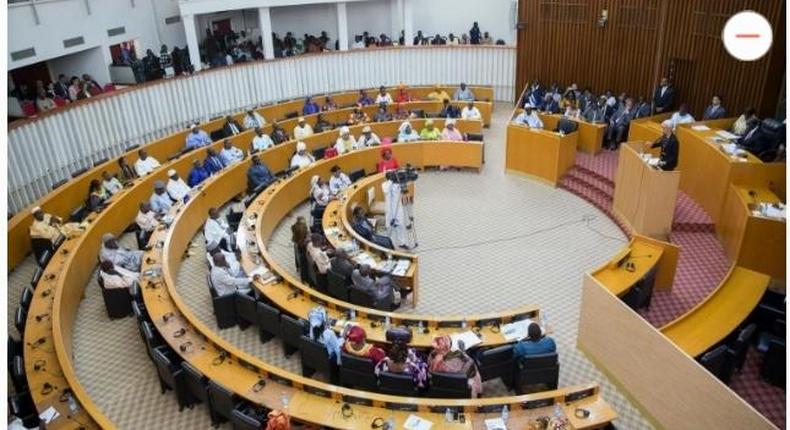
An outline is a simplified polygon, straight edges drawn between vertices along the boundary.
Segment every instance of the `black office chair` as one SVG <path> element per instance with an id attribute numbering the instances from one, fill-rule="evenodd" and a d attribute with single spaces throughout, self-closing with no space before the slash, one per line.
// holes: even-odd
<path id="1" fill-rule="evenodd" d="M 299 116 L 299 113 L 296 111 L 291 111 L 293 112 L 286 113 L 284 117 L 286 119 L 291 119 L 295 118 Z"/>
<path id="2" fill-rule="evenodd" d="M 9 373 L 13 367 L 14 358 L 18 356 L 22 357 L 23 355 L 24 349 L 22 340 L 18 340 L 13 338 L 9 333 L 7 343 L 7 352 L 8 364 L 7 362 Z"/>
<path id="3" fill-rule="evenodd" d="M 13 357 L 13 362 L 11 376 L 11 380 L 17 393 L 20 393 L 28 391 L 28 385 L 27 381 L 25 368 L 24 361 L 23 357 L 21 355 Z"/>
<path id="4" fill-rule="evenodd" d="M 152 232 L 139 229 L 135 231 L 135 236 L 138 249 L 143 249 L 147 246 L 152 233 Z"/>
<path id="5" fill-rule="evenodd" d="M 350 281 L 349 279 L 338 274 L 330 268 L 327 272 L 328 294 L 340 300 L 348 302 L 349 300 L 349 293 Z"/>
<path id="6" fill-rule="evenodd" d="M 209 406 L 213 412 L 215 420 L 211 423 L 214 427 L 218 427 L 222 423 L 230 420 L 233 410 L 237 408 L 241 403 L 237 396 L 234 393 L 223 386 L 215 382 L 210 380 L 208 386 Z"/>
<path id="7" fill-rule="evenodd" d="M 252 406 L 252 405 L 242 403 L 232 410 L 230 420 L 233 430 L 259 430 L 263 428 L 267 420 L 267 413 L 265 409 Z"/>
<path id="8" fill-rule="evenodd" d="M 141 289 L 138 283 L 134 283 L 129 290 L 129 294 L 132 300 L 132 303 L 136 303 L 141 309 L 145 310 L 145 304 Z"/>
<path id="9" fill-rule="evenodd" d="M 236 212 L 230 211 L 226 217 L 227 222 L 234 232 L 237 231 L 242 219 L 244 212 Z"/>
<path id="10" fill-rule="evenodd" d="M 212 283 L 210 273 L 207 273 L 207 281 L 212 299 L 213 310 L 217 323 L 218 329 L 223 329 L 235 326 L 237 323 L 237 318 L 235 304 L 235 294 L 228 294 L 221 296 L 218 294 Z"/>
<path id="11" fill-rule="evenodd" d="M 221 128 L 218 129 L 210 132 L 209 135 L 213 143 L 214 142 L 224 139 L 226 136 L 224 130 Z"/>
<path id="12" fill-rule="evenodd" d="M 99 275 L 98 280 L 107 314 L 110 319 L 116 319 L 128 317 L 132 314 L 131 304 L 132 300 L 129 290 L 125 288 L 105 288 L 101 275 Z"/>
<path id="13" fill-rule="evenodd" d="M 783 389 L 786 387 L 786 345 L 784 340 L 773 339 L 769 343 L 768 348 L 763 358 L 760 370 L 761 377 L 770 383 Z"/>
<path id="14" fill-rule="evenodd" d="M 514 368 L 513 357 L 513 345 L 504 345 L 498 347 L 481 350 L 475 355 L 475 360 L 483 381 L 499 378 L 508 388 L 512 388 L 513 384 L 513 372 Z"/>
<path id="15" fill-rule="evenodd" d="M 173 390 L 176 394 L 179 407 L 180 412 L 186 407 L 191 407 L 195 402 L 192 398 L 189 391 L 184 377 L 184 373 L 180 364 L 180 358 L 167 346 L 161 346 L 153 349 L 153 360 L 156 366 L 160 381 L 160 386 L 162 394 L 169 390 Z"/>
<path id="16" fill-rule="evenodd" d="M 371 392 L 376 391 L 378 384 L 373 361 L 369 359 L 347 354 L 341 351 L 341 360 L 339 380 L 341 385 L 347 387 L 352 387 Z"/>
<path id="17" fill-rule="evenodd" d="M 69 216 L 69 221 L 78 223 L 83 221 L 88 213 L 87 206 L 83 205 L 73 210 Z"/>
<path id="18" fill-rule="evenodd" d="M 349 173 L 349 179 L 350 179 L 352 183 L 357 181 L 360 179 L 364 178 L 366 175 L 366 173 L 364 169 L 359 169 Z"/>
<path id="19" fill-rule="evenodd" d="M 25 309 L 26 313 L 28 311 L 33 298 L 34 293 L 32 288 L 25 287 L 21 295 L 20 300 L 20 306 Z"/>
<path id="20" fill-rule="evenodd" d="M 622 298 L 622 299 L 628 306 L 634 310 L 645 308 L 649 309 L 652 298 L 653 288 L 653 282 L 647 282 L 643 283 L 638 283 L 631 288 Z"/>
<path id="21" fill-rule="evenodd" d="M 279 336 L 281 323 L 279 310 L 274 307 L 262 302 L 256 302 L 256 311 L 258 319 L 259 334 L 261 343 L 265 343 L 275 337 Z"/>
<path id="22" fill-rule="evenodd" d="M 766 353 L 768 349 L 770 342 L 774 340 L 780 341 L 784 341 L 786 337 L 786 324 L 784 320 L 775 320 L 770 330 L 764 331 L 759 333 L 756 349 L 762 353 Z"/>
<path id="23" fill-rule="evenodd" d="M 756 330 L 756 324 L 752 323 L 741 329 L 733 343 L 732 343 L 729 351 L 734 369 L 741 370 L 746 358 L 749 347 L 753 340 Z"/>
<path id="24" fill-rule="evenodd" d="M 255 326 L 258 322 L 257 305 L 257 301 L 248 294 L 236 291 L 235 296 L 235 302 L 237 318 L 240 329 L 244 330 L 251 325 Z"/>
<path id="25" fill-rule="evenodd" d="M 27 316 L 27 311 L 21 306 L 17 306 L 15 313 L 14 319 L 14 323 L 17 330 L 20 336 L 20 338 L 24 338 L 24 333 Z"/>
<path id="26" fill-rule="evenodd" d="M 307 275 L 309 284 L 314 288 L 319 291 L 323 293 L 327 293 L 327 282 L 326 275 L 321 274 L 318 269 L 315 263 L 312 259 L 308 254 L 306 258 L 307 270 Z"/>
<path id="27" fill-rule="evenodd" d="M 36 267 L 30 282 L 31 287 L 35 290 L 42 277 L 44 272 L 43 268 L 39 267 Z"/>
<path id="28" fill-rule="evenodd" d="M 556 389 L 558 385 L 559 373 L 560 366 L 557 353 L 552 353 L 531 355 L 514 361 L 514 387 L 517 394 L 523 394 Z"/>
<path id="29" fill-rule="evenodd" d="M 54 251 L 53 243 L 49 240 L 44 238 L 31 238 L 31 247 L 36 261 L 41 261 L 43 255 L 45 251 L 49 251 L 51 255 Z M 44 267 L 46 264 L 39 266 Z"/>
<path id="30" fill-rule="evenodd" d="M 306 321 L 300 319 L 296 319 L 286 314 L 281 314 L 280 318 L 281 326 L 280 331 L 286 357 L 288 357 L 299 350 L 301 343 L 301 336 L 308 334 L 308 325 Z"/>
<path id="31" fill-rule="evenodd" d="M 733 367 L 731 357 L 728 353 L 728 349 L 726 345 L 721 345 L 705 353 L 699 360 L 700 364 L 720 380 L 726 384 L 729 382 Z"/>
<path id="32" fill-rule="evenodd" d="M 185 389 L 193 401 L 193 404 L 209 404 L 208 387 L 208 379 L 201 374 L 198 370 L 186 361 L 182 361 L 181 366 L 183 373 L 184 385 Z M 212 410 L 209 406 L 208 409 L 213 423 L 215 420 Z"/>
<path id="33" fill-rule="evenodd" d="M 164 344 L 163 340 L 158 333 L 152 327 L 152 323 L 143 320 L 140 324 L 140 330 L 146 345 L 146 351 L 152 361 L 153 359 L 153 351 Z"/>
<path id="34" fill-rule="evenodd" d="M 313 340 L 306 335 L 302 335 L 300 339 L 300 348 L 302 375 L 306 377 L 311 377 L 316 371 L 328 377 L 331 382 L 336 382 L 337 378 L 337 361 L 331 359 L 324 345 L 317 341 Z"/>
<path id="35" fill-rule="evenodd" d="M 24 392 L 20 393 L 17 393 L 8 397 L 9 413 L 21 419 L 24 427 L 29 428 L 39 427 L 43 429 L 41 422 L 36 409 L 35 404 L 30 393 L 28 392 Z"/>
<path id="36" fill-rule="evenodd" d="M 430 382 L 429 397 L 440 398 L 471 398 L 471 390 L 468 385 L 468 376 L 464 373 L 454 373 L 430 372 Z"/>
<path id="37" fill-rule="evenodd" d="M 313 157 L 317 160 L 319 160 L 323 159 L 326 151 L 326 147 L 321 147 L 323 148 L 317 148 L 312 151 L 312 153 Z"/>
<path id="38" fill-rule="evenodd" d="M 45 268 L 48 264 L 52 257 L 54 253 L 54 251 L 49 250 L 45 250 L 41 256 L 37 261 L 39 267 L 41 268 Z"/>
<path id="39" fill-rule="evenodd" d="M 143 321 L 151 321 L 149 316 L 145 307 L 134 301 L 133 301 L 131 306 L 132 308 L 132 314 L 135 318 L 137 320 L 138 324 Z M 142 331 L 141 334 L 142 336 Z M 144 341 L 144 336 L 143 339 Z"/>
<path id="40" fill-rule="evenodd" d="M 379 381 L 379 391 L 384 394 L 411 397 L 415 397 L 420 395 L 411 375 L 403 373 L 381 372 L 378 377 Z"/>
<path id="41" fill-rule="evenodd" d="M 466 140 L 469 141 L 478 142 L 482 142 L 484 137 L 483 134 L 475 133 L 467 133 L 466 136 Z"/>

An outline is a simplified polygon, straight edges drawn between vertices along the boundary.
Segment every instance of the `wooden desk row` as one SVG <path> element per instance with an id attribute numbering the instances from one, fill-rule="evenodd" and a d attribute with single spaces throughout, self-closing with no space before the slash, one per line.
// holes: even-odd
<path id="1" fill-rule="evenodd" d="M 577 150 L 594 155 L 601 151 L 607 127 L 606 123 L 592 123 L 582 120 L 568 118 L 577 124 L 578 128 L 578 141 Z M 544 130 L 554 131 L 563 115 L 559 114 L 539 114 L 544 126 Z"/>
<path id="2" fill-rule="evenodd" d="M 556 186 L 565 172 L 573 166 L 579 138 L 579 131 L 565 135 L 544 129 L 532 129 L 522 124 L 518 124 L 511 120 L 507 126 L 505 172 L 519 174 Z M 516 117 L 522 110 L 517 108 L 513 115 L 512 119 Z"/>
<path id="3" fill-rule="evenodd" d="M 101 179 L 101 172 L 106 171 L 114 172 L 118 170 L 117 163 L 118 157 L 99 164 L 76 178 L 70 180 L 37 201 L 33 206 L 41 206 L 44 211 L 65 218 L 76 208 L 83 204 L 87 196 L 90 182 L 94 179 Z M 9 269 L 12 269 L 23 260 L 30 250 L 28 229 L 33 220 L 28 208 L 22 210 L 9 220 L 8 231 L 8 241 L 17 245 L 9 249 Z M 190 130 L 186 129 L 142 146 L 153 157 L 162 162 L 178 155 L 185 145 L 185 139 Z M 267 121 L 266 133 L 271 133 L 271 122 L 285 119 L 287 115 L 294 113 L 300 114 L 304 103 L 304 97 L 269 105 L 256 109 Z M 358 96 L 358 90 L 331 94 L 333 101 L 340 106 L 354 104 Z M 403 109 L 422 109 L 428 112 L 439 112 L 441 103 L 435 102 L 417 102 L 411 103 Z M 324 115 L 327 120 L 334 123 L 347 120 L 352 109 L 327 112 Z M 490 116 L 494 105 L 490 102 L 475 102 L 485 121 L 490 122 Z M 217 118 L 200 125 L 208 133 L 221 129 L 225 118 Z M 491 100 L 493 96 L 493 89 L 489 87 L 470 87 L 481 98 Z M 131 167 L 137 159 L 137 148 L 122 154 Z M 427 87 L 409 87 L 409 91 L 415 90 L 413 97 L 418 98 L 432 90 Z M 296 117 L 282 122 L 284 128 L 290 136 L 296 123 Z M 242 124 L 246 112 L 242 111 L 232 116 Z M 371 118 L 377 107 L 372 106 L 365 109 Z M 316 115 L 305 117 L 310 124 L 315 124 Z M 315 101 L 321 106 L 324 102 L 323 97 L 316 97 Z M 245 134 L 252 137 L 251 130 Z"/>
<path id="4" fill-rule="evenodd" d="M 666 290 L 672 289 L 680 248 L 675 245 L 648 237 L 635 234 L 627 246 L 612 257 L 609 261 L 599 268 L 591 272 L 591 276 L 613 294 L 621 297 L 652 270 L 656 270 L 654 288 Z"/>
<path id="5" fill-rule="evenodd" d="M 283 408 L 282 397 L 289 398 L 289 413 L 296 420 L 342 429 L 368 429 L 376 417 L 393 418 L 400 429 L 410 414 L 416 414 L 446 428 L 485 428 L 484 419 L 498 416 L 503 404 L 509 404 L 511 411 L 509 423 L 520 428 L 539 416 L 551 415 L 553 403 L 559 403 L 575 429 L 598 428 L 615 419 L 616 415 L 599 394 L 600 389 L 595 383 L 530 395 L 460 400 L 398 397 L 342 388 L 290 373 L 262 361 L 228 343 L 201 322 L 182 301 L 176 289 L 175 282 L 182 257 L 192 238 L 202 227 L 207 209 L 228 200 L 231 196 L 227 191 L 243 185 L 246 161 L 210 179 L 185 206 L 171 209 L 175 219 L 169 229 L 157 229 L 150 243 L 163 243 L 145 254 L 143 272 L 153 269 L 161 269 L 161 275 L 143 278 L 143 294 L 147 310 L 155 326 L 171 347 L 204 375 L 251 402 L 273 408 Z M 467 418 L 465 423 L 443 423 L 443 413 L 448 408 L 463 410 Z M 573 411 L 580 407 L 590 410 L 591 414 L 587 419 L 576 418 Z M 352 404 L 353 415 L 344 418 L 339 408 L 343 403 Z M 187 331 L 183 336 L 174 336 L 182 327 Z M 578 393 L 583 399 L 575 400 L 573 393 Z M 415 147 L 423 144 L 406 144 Z"/>

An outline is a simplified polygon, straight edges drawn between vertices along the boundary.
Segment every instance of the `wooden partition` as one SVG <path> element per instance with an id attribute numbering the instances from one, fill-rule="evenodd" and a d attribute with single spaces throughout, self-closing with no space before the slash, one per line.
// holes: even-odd
<path id="1" fill-rule="evenodd" d="M 629 127 L 628 141 L 642 141 L 653 142 L 661 136 L 662 132 L 661 123 L 665 120 L 670 118 L 673 113 L 669 112 L 648 117 L 637 119 L 631 121 Z"/>
<path id="2" fill-rule="evenodd" d="M 581 307 L 577 345 L 604 373 L 630 397 L 657 428 L 674 429 L 752 429 L 777 429 L 773 424 L 670 341 L 591 276 L 586 274 L 583 279 Z"/>
<path id="3" fill-rule="evenodd" d="M 591 272 L 592 277 L 614 295 L 621 297 L 626 293 L 639 281 L 652 270 L 656 269 L 655 288 L 661 290 L 670 290 L 673 284 L 680 251 L 679 247 L 670 243 L 635 234 L 627 246 L 617 253 L 607 262 L 599 268 Z M 627 262 L 632 268 L 625 267 Z"/>
<path id="4" fill-rule="evenodd" d="M 521 174 L 534 179 L 556 186 L 564 173 L 573 166 L 579 137 L 579 133 L 575 132 L 565 135 L 546 130 L 531 129 L 523 125 L 517 124 L 511 121 L 507 126 L 505 171 L 509 173 Z"/>
<path id="5" fill-rule="evenodd" d="M 592 123 L 582 120 L 567 118 L 576 123 L 578 127 L 578 145 L 577 150 L 594 155 L 602 150 L 604 137 L 607 126 L 605 123 Z M 563 115 L 557 114 L 540 114 L 540 117 L 544 124 L 545 130 L 555 130 L 559 122 Z"/>

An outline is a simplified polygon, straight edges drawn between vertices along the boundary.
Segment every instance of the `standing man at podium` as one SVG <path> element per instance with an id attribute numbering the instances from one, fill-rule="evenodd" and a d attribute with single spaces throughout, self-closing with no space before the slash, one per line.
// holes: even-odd
<path id="1" fill-rule="evenodd" d="M 679 145 L 678 140 L 674 134 L 671 120 L 665 120 L 662 124 L 663 135 L 649 147 L 651 148 L 661 147 L 660 157 L 658 165 L 663 171 L 671 171 L 675 169 L 678 163 Z"/>

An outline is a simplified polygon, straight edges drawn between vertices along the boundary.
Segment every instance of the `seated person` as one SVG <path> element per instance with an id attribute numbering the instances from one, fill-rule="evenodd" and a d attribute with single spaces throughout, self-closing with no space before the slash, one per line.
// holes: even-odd
<path id="1" fill-rule="evenodd" d="M 461 119 L 477 120 L 481 120 L 482 116 L 479 110 L 475 105 L 473 101 L 470 101 L 461 111 Z"/>
<path id="2" fill-rule="evenodd" d="M 336 248 L 334 256 L 330 261 L 330 266 L 331 270 L 348 281 L 350 281 L 352 273 L 356 269 L 356 265 L 351 260 L 348 256 L 346 251 L 342 248 Z"/>
<path id="3" fill-rule="evenodd" d="M 85 228 L 76 223 L 63 223 L 62 219 L 44 212 L 40 207 L 36 206 L 31 211 L 33 219 L 29 232 L 32 239 L 45 239 L 54 244 L 60 236 L 67 238 L 72 238 L 77 236 L 83 232 Z"/>
<path id="4" fill-rule="evenodd" d="M 251 148 L 251 152 L 257 152 L 266 150 L 274 146 L 274 143 L 270 136 L 269 136 L 264 133 L 262 128 L 256 128 L 254 132 L 256 136 L 252 139 Z"/>
<path id="5" fill-rule="evenodd" d="M 543 111 L 550 114 L 555 114 L 560 113 L 561 109 L 560 103 L 561 99 L 560 95 L 556 93 L 547 93 L 544 98 L 544 102 Z"/>
<path id="6" fill-rule="evenodd" d="M 310 96 L 306 97 L 302 112 L 303 115 L 309 115 L 314 114 L 320 112 L 320 108 L 317 103 L 314 102 Z"/>
<path id="7" fill-rule="evenodd" d="M 689 105 L 684 103 L 680 105 L 679 110 L 672 115 L 670 119 L 673 129 L 676 129 L 678 125 L 682 124 L 686 124 L 695 122 L 694 118 L 689 112 Z"/>
<path id="8" fill-rule="evenodd" d="M 139 176 L 134 168 L 128 165 L 126 158 L 122 156 L 118 159 L 119 171 L 119 178 L 124 184 L 130 182 L 139 177 Z"/>
<path id="9" fill-rule="evenodd" d="M 191 132 L 187 134 L 185 141 L 185 150 L 191 150 L 210 145 L 212 141 L 208 134 L 203 130 L 199 128 L 197 124 L 193 124 L 190 128 Z"/>
<path id="10" fill-rule="evenodd" d="M 565 94 L 562 98 L 560 102 L 560 110 L 565 111 L 569 107 L 578 108 L 578 101 L 576 97 L 576 92 L 569 87 Z"/>
<path id="11" fill-rule="evenodd" d="M 264 127 L 266 121 L 259 113 L 252 109 L 248 109 L 246 112 L 243 123 L 244 129 L 255 129 Z"/>
<path id="12" fill-rule="evenodd" d="M 239 260 L 240 256 L 240 250 L 238 249 L 234 252 L 224 250 L 220 247 L 217 247 L 206 253 L 209 261 L 209 266 L 214 267 L 214 261 L 213 256 L 218 253 L 223 254 L 228 265 L 229 272 L 232 276 L 239 277 L 246 276 Z"/>
<path id="13" fill-rule="evenodd" d="M 420 131 L 420 140 L 438 140 L 441 136 L 441 132 L 438 128 L 434 127 L 434 122 L 431 118 L 425 121 L 424 128 Z"/>
<path id="14" fill-rule="evenodd" d="M 556 351 L 556 346 L 554 340 L 550 337 L 544 336 L 540 325 L 536 323 L 531 323 L 528 327 L 527 334 L 528 332 L 527 338 L 516 343 L 513 348 L 513 354 L 514 358 L 519 359 L 531 355 L 535 355 L 551 353 Z"/>
<path id="15" fill-rule="evenodd" d="M 608 149 L 614 150 L 618 149 L 620 144 L 627 138 L 629 126 L 631 121 L 634 117 L 635 112 L 633 108 L 633 101 L 631 98 L 627 98 L 624 103 L 610 119 L 606 134 L 606 137 L 604 147 Z"/>
<path id="16" fill-rule="evenodd" d="M 275 145 L 278 145 L 287 141 L 291 139 L 290 138 L 285 131 L 278 122 L 275 121 L 272 126 L 272 132 L 270 136 Z"/>
<path id="17" fill-rule="evenodd" d="M 329 184 L 329 188 L 331 195 L 338 195 L 349 187 L 352 183 L 349 177 L 344 173 L 342 171 L 339 166 L 335 165 L 331 169 L 332 176 L 330 177 Z"/>
<path id="18" fill-rule="evenodd" d="M 149 202 L 144 201 L 140 203 L 138 213 L 135 219 L 135 222 L 142 231 L 147 232 L 153 232 L 159 224 L 160 216 L 153 211 Z"/>
<path id="19" fill-rule="evenodd" d="M 331 130 L 335 127 L 330 123 L 324 119 L 323 114 L 318 114 L 316 120 L 316 124 L 314 128 L 314 133 L 319 133 Z"/>
<path id="20" fill-rule="evenodd" d="M 204 235 L 206 242 L 206 248 L 209 252 L 216 248 L 220 247 L 228 251 L 233 251 L 235 248 L 235 238 L 232 229 L 224 218 L 220 216 L 220 211 L 216 208 L 210 208 L 208 213 L 209 215 L 204 225 Z"/>
<path id="21" fill-rule="evenodd" d="M 188 176 L 187 184 L 190 188 L 198 185 L 207 179 L 211 174 L 208 170 L 199 159 L 193 161 L 193 166 Z"/>
<path id="22" fill-rule="evenodd" d="M 255 190 L 261 187 L 265 187 L 275 180 L 269 169 L 259 158 L 256 154 L 251 159 L 252 163 L 251 166 L 248 170 L 247 174 L 248 184 L 248 190 Z"/>
<path id="23" fill-rule="evenodd" d="M 168 172 L 168 176 L 169 178 L 166 187 L 166 189 L 171 199 L 177 202 L 184 201 L 184 198 L 190 193 L 190 188 L 178 174 L 175 169 L 170 169 Z"/>
<path id="24" fill-rule="evenodd" d="M 357 106 L 363 106 L 372 105 L 374 102 L 372 98 L 370 98 L 364 90 L 359 90 L 359 96 L 356 102 Z"/>
<path id="25" fill-rule="evenodd" d="M 100 269 L 99 276 L 101 277 L 104 288 L 109 289 L 115 289 L 122 288 L 129 289 L 139 281 L 139 273 L 125 269 L 119 266 L 115 266 L 112 261 L 106 260 L 100 263 Z"/>
<path id="26" fill-rule="evenodd" d="M 149 157 L 147 153 L 143 148 L 138 151 L 138 159 L 135 163 L 135 169 L 138 177 L 146 176 L 161 165 L 157 160 L 152 157 Z"/>
<path id="27" fill-rule="evenodd" d="M 325 98 L 323 105 L 321 107 L 321 111 L 324 112 L 331 111 L 337 109 L 337 107 L 334 103 L 329 95 L 328 94 Z"/>
<path id="28" fill-rule="evenodd" d="M 748 133 L 737 141 L 738 145 L 765 161 L 775 161 L 776 156 L 775 151 L 784 141 L 785 131 L 785 124 L 771 118 L 761 121 L 757 119 L 753 119 Z"/>
<path id="29" fill-rule="evenodd" d="M 376 122 L 381 122 L 388 121 L 392 120 L 392 115 L 388 111 L 386 103 L 381 103 L 375 115 L 373 120 Z"/>
<path id="30" fill-rule="evenodd" d="M 362 134 L 357 141 L 353 149 L 362 149 L 368 147 L 377 146 L 381 144 L 381 142 L 379 138 L 376 134 L 372 132 L 372 128 L 367 125 L 362 128 Z"/>
<path id="31" fill-rule="evenodd" d="M 372 270 L 368 264 L 363 264 L 358 268 L 353 271 L 351 277 L 353 288 L 366 292 L 376 301 L 385 300 L 391 300 L 396 304 L 400 304 L 411 291 L 401 287 L 393 281 L 390 276 L 385 275 L 374 278 Z M 394 293 L 397 290 L 398 294 L 396 297 Z"/>
<path id="32" fill-rule="evenodd" d="M 405 374 L 411 375 L 414 383 L 417 388 L 423 388 L 427 387 L 428 377 L 428 367 L 426 362 L 418 356 L 416 352 L 413 348 L 409 348 L 401 341 L 397 341 L 392 343 L 386 356 L 383 360 L 379 362 L 375 369 L 377 376 L 382 372 Z"/>
<path id="33" fill-rule="evenodd" d="M 460 110 L 455 106 L 451 104 L 449 100 L 444 100 L 442 108 L 439 113 L 438 116 L 442 118 L 459 118 L 461 115 Z"/>
<path id="34" fill-rule="evenodd" d="M 330 359 L 335 361 L 339 366 L 341 358 L 341 346 L 343 343 L 343 339 L 338 337 L 332 328 L 330 327 L 326 310 L 321 306 L 316 306 L 309 311 L 307 318 L 310 326 L 308 334 L 311 339 L 325 346 L 328 355 Z"/>
<path id="35" fill-rule="evenodd" d="M 312 136 L 314 132 L 311 126 L 306 122 L 304 117 L 298 117 L 297 124 L 294 128 L 293 133 L 294 139 L 299 140 L 303 140 L 308 137 Z"/>
<path id="36" fill-rule="evenodd" d="M 339 132 L 339 136 L 335 143 L 334 147 L 338 154 L 341 155 L 350 152 L 355 148 L 356 142 L 354 138 L 350 133 L 349 127 L 345 126 L 340 128 Z"/>
<path id="37" fill-rule="evenodd" d="M 219 156 L 225 166 L 229 166 L 235 163 L 239 162 L 244 158 L 244 154 L 242 150 L 233 146 L 230 139 L 225 139 L 223 143 L 223 148 L 220 152 Z"/>
<path id="38" fill-rule="evenodd" d="M 445 100 L 449 100 L 450 96 L 443 90 L 439 84 L 435 84 L 432 90 L 425 98 L 429 101 L 433 101 L 442 102 Z"/>
<path id="39" fill-rule="evenodd" d="M 393 103 L 393 100 L 389 93 L 386 92 L 386 88 L 383 86 L 381 86 L 375 100 L 374 101 L 375 104 L 379 105 L 383 104 L 387 105 Z"/>
<path id="40" fill-rule="evenodd" d="M 359 107 L 355 107 L 350 115 L 348 121 L 347 119 L 346 125 L 350 125 L 365 124 L 370 122 L 370 119 L 366 113 Z"/>
<path id="41" fill-rule="evenodd" d="M 290 165 L 291 168 L 297 167 L 298 168 L 303 168 L 316 161 L 312 155 L 307 152 L 306 147 L 306 143 L 299 141 L 296 146 L 296 153 L 292 157 Z"/>
<path id="42" fill-rule="evenodd" d="M 542 121 L 538 115 L 533 109 L 532 105 L 525 105 L 524 111 L 519 114 L 515 119 L 515 122 L 521 124 L 525 125 L 533 129 L 543 129 L 544 125 Z"/>
<path id="43" fill-rule="evenodd" d="M 320 274 L 325 275 L 330 266 L 330 259 L 328 253 L 324 248 L 324 241 L 322 235 L 317 233 L 312 233 L 306 247 L 306 251 L 316 265 Z"/>
<path id="44" fill-rule="evenodd" d="M 638 101 L 635 107 L 635 118 L 642 118 L 647 117 L 652 115 L 652 108 L 649 103 L 645 100 L 643 96 L 639 96 Z"/>
<path id="45" fill-rule="evenodd" d="M 311 187 L 310 194 L 313 204 L 312 211 L 322 211 L 329 202 L 330 201 L 335 199 L 335 197 L 331 192 L 328 183 L 317 175 L 314 175 L 311 179 Z"/>
<path id="46" fill-rule="evenodd" d="M 755 112 L 754 108 L 748 107 L 738 118 L 732 126 L 732 130 L 733 134 L 740 136 L 744 136 L 751 130 L 750 126 L 756 123 L 752 120 L 758 119 Z"/>
<path id="47" fill-rule="evenodd" d="M 588 107 L 582 114 L 584 120 L 590 123 L 595 124 L 604 123 L 606 119 L 606 104 L 605 97 L 602 97 L 597 100 L 592 100 L 588 103 Z"/>
<path id="48" fill-rule="evenodd" d="M 227 115 L 225 118 L 225 122 L 222 129 L 225 137 L 235 136 L 243 131 L 243 129 L 239 123 L 231 116 Z"/>
<path id="49" fill-rule="evenodd" d="M 428 358 L 428 367 L 431 372 L 466 374 L 468 378 L 467 383 L 471 391 L 472 398 L 476 398 L 481 394 L 482 388 L 482 381 L 473 359 L 466 354 L 462 345 L 460 343 L 457 350 L 452 350 L 452 340 L 449 335 L 442 335 L 433 339 L 433 349 Z"/>
<path id="50" fill-rule="evenodd" d="M 221 158 L 217 155 L 215 150 L 213 148 L 209 148 L 206 153 L 206 158 L 203 164 L 207 171 L 211 174 L 217 173 L 223 169 L 225 165 Z"/>
<path id="51" fill-rule="evenodd" d="M 151 209 L 158 214 L 163 215 L 167 213 L 171 208 L 173 203 L 166 190 L 165 184 L 162 180 L 157 180 L 154 185 L 154 192 L 150 198 Z"/>
<path id="52" fill-rule="evenodd" d="M 97 212 L 101 211 L 105 206 L 105 202 L 108 196 L 106 191 L 101 185 L 98 179 L 93 179 L 89 185 L 89 193 L 88 197 L 86 201 L 86 206 L 87 210 Z"/>
<path id="53" fill-rule="evenodd" d="M 563 112 L 563 117 L 571 119 L 577 120 L 581 118 L 581 110 L 575 107 L 575 106 L 570 105 L 565 108 L 564 114 Z"/>
<path id="54" fill-rule="evenodd" d="M 375 234 L 376 231 L 374 227 L 366 217 L 366 213 L 364 208 L 360 206 L 356 206 L 352 211 L 352 227 L 354 231 L 367 240 L 372 240 L 372 238 Z"/>
<path id="55" fill-rule="evenodd" d="M 140 272 L 144 251 L 138 250 L 133 250 L 121 247 L 116 237 L 110 233 L 105 233 L 102 237 L 102 244 L 99 256 L 100 261 L 109 261 L 118 266 L 133 272 Z"/>
<path id="56" fill-rule="evenodd" d="M 711 104 L 705 108 L 703 115 L 703 120 L 710 120 L 721 119 L 726 117 L 726 110 L 722 105 L 722 101 L 720 96 L 714 95 L 712 99 Z"/>
<path id="57" fill-rule="evenodd" d="M 238 292 L 245 294 L 251 294 L 252 292 L 250 285 L 252 278 L 245 276 L 237 276 L 233 274 L 224 254 L 219 252 L 212 255 L 213 263 L 210 273 L 210 277 L 213 285 L 218 295 L 222 296 L 234 294 Z"/>
<path id="58" fill-rule="evenodd" d="M 383 147 L 381 151 L 381 160 L 377 164 L 377 172 L 382 173 L 391 170 L 395 170 L 399 168 L 399 164 L 396 158 L 393 156 L 391 148 L 387 147 Z"/>
<path id="59" fill-rule="evenodd" d="M 420 138 L 419 134 L 413 129 L 409 121 L 404 121 L 399 127 L 399 132 L 397 142 L 401 143 L 418 141 Z"/>
<path id="60" fill-rule="evenodd" d="M 122 190 L 123 186 L 121 182 L 113 175 L 106 171 L 103 171 L 102 174 L 103 181 L 102 182 L 102 186 L 109 195 L 113 195 L 117 193 Z"/>
<path id="61" fill-rule="evenodd" d="M 465 83 L 461 83 L 459 88 L 455 91 L 453 99 L 460 101 L 475 102 L 475 98 L 474 93 L 469 89 Z"/>
<path id="62" fill-rule="evenodd" d="M 660 157 L 658 165 L 662 170 L 671 171 L 675 169 L 678 162 L 679 146 L 678 141 L 674 133 L 674 128 L 671 120 L 666 120 L 661 124 L 663 133 L 661 137 L 650 146 L 650 148 L 661 147 Z"/>
<path id="63" fill-rule="evenodd" d="M 464 137 L 462 133 L 455 127 L 456 121 L 455 119 L 447 119 L 445 122 L 445 127 L 442 131 L 441 136 L 441 140 L 454 141 L 463 141 Z"/>
<path id="64" fill-rule="evenodd" d="M 400 84 L 398 88 L 398 92 L 396 94 L 395 100 L 398 104 L 405 103 L 412 101 L 412 99 L 406 88 L 404 84 Z"/>
<path id="65" fill-rule="evenodd" d="M 384 359 L 386 355 L 384 351 L 378 347 L 366 342 L 366 333 L 364 329 L 357 325 L 351 325 L 345 336 L 346 341 L 343 345 L 343 351 L 351 355 L 370 359 L 376 366 L 380 361 Z"/>

